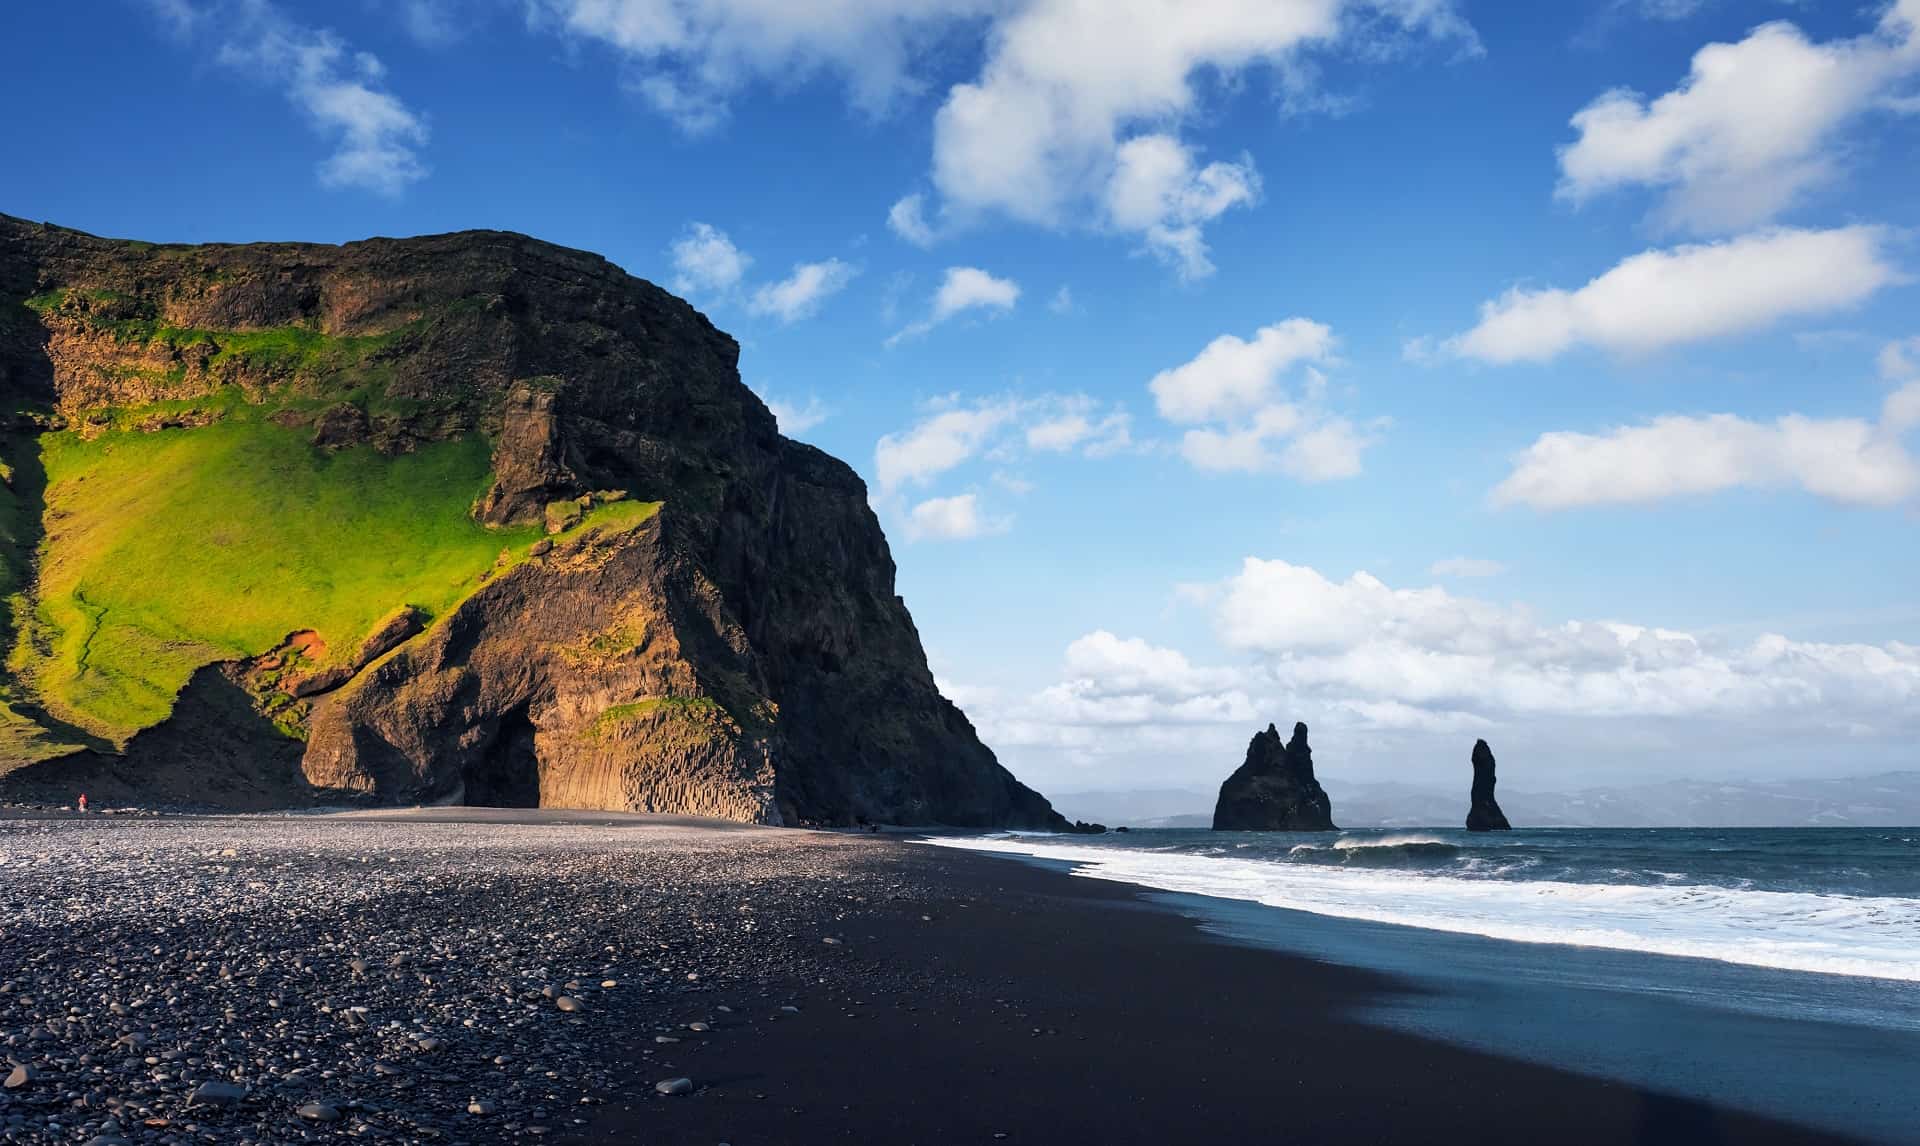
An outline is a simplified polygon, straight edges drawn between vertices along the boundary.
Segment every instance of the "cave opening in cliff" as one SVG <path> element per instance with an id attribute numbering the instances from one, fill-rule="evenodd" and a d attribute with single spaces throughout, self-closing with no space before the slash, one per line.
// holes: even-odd
<path id="1" fill-rule="evenodd" d="M 535 808 L 540 806 L 540 779 L 535 740 L 535 729 L 525 706 L 513 710 L 501 718 L 495 735 L 482 755 L 466 767 L 463 774 L 465 793 L 464 802 L 468 807 Z"/>

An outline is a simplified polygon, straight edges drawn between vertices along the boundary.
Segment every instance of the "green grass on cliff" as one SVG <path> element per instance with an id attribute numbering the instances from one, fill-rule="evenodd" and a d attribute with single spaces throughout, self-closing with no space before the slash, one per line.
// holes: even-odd
<path id="1" fill-rule="evenodd" d="M 0 487 L 0 638 L 9 671 L 0 678 L 0 769 L 91 743 L 119 742 L 166 717 L 181 686 L 203 664 L 267 653 L 296 631 L 315 630 L 328 646 L 320 664 L 347 661 L 381 620 L 405 604 L 439 617 L 482 584 L 484 574 L 518 564 L 544 532 L 539 526 L 494 530 L 473 521 L 470 507 L 490 482 L 490 443 L 480 435 L 424 445 L 412 453 L 388 457 L 365 445 L 330 452 L 312 447 L 310 427 L 277 425 L 272 408 L 247 405 L 229 388 L 207 398 L 108 411 L 81 431 L 6 435 L 0 455 L 10 481 Z M 567 532 L 629 528 L 653 516 L 659 503 L 625 500 L 594 506 Z M 218 418 L 211 424 L 144 432 L 136 428 L 190 408 Z"/>
<path id="2" fill-rule="evenodd" d="M 488 481 L 489 447 L 480 437 L 429 445 L 412 454 L 389 458 L 364 445 L 328 454 L 308 445 L 309 431 L 262 422 L 228 421 L 194 430 L 106 434 L 89 441 L 69 432 L 43 435 L 47 529 L 27 641 L 16 646 L 14 661 L 55 715 L 116 742 L 165 717 L 178 690 L 201 664 L 267 652 L 296 630 L 313 629 L 329 644 L 328 661 L 346 660 L 378 621 L 399 604 L 414 604 L 435 615 L 470 591 L 506 546 L 525 546 L 538 530 L 492 531 L 471 520 L 469 508 Z"/>

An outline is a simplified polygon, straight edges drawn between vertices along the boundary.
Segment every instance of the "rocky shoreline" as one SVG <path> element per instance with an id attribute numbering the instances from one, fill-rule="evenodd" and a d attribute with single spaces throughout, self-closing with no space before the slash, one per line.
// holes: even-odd
<path id="1" fill-rule="evenodd" d="M 536 1139 L 583 1127 L 609 1094 L 690 1076 L 686 1055 L 736 1014 L 776 1022 L 800 986 L 835 974 L 833 929 L 873 900 L 907 890 L 871 863 L 885 844 L 855 836 L 758 830 L 636 817 L 450 809 L 440 815 L 0 818 L 0 1039 L 11 1075 L 0 1093 L 0 1142 L 274 1143 L 348 1139 L 459 1144 Z M 601 1052 L 615 1032 L 646 1032 L 648 1079 Z"/>

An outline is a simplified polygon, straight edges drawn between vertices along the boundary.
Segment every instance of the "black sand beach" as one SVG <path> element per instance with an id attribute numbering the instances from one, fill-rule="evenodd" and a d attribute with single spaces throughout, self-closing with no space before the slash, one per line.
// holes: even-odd
<path id="1" fill-rule="evenodd" d="M 1761 1143 L 1839 1140 L 1696 1102 L 1487 1055 L 1354 1021 L 1351 1010 L 1404 986 L 1377 974 L 1227 943 L 1124 887 L 888 837 L 781 831 L 633 816 L 459 810 L 341 817 L 0 819 L 0 1038 L 21 1082 L 0 1091 L 0 1142 L 270 1143 L 319 1141 L 656 1143 L 1263 1142 Z M 655 1083 L 682 1077 L 693 1092 L 661 1096 Z"/>
<path id="2" fill-rule="evenodd" d="M 1124 886 L 1079 879 L 1019 862 L 909 846 L 889 851 L 880 861 L 937 890 L 927 901 L 890 903 L 832 929 L 841 974 L 800 991 L 803 1013 L 711 1014 L 713 1034 L 669 1049 L 642 1035 L 625 1044 L 636 1074 L 697 1074 L 706 1090 L 682 1099 L 626 1098 L 611 1103 L 578 1142 L 805 1143 L 1140 1142 L 1806 1143 L 1848 1140 L 1663 1094 L 1491 1056 L 1354 1022 L 1346 1012 L 1399 985 L 1370 973 L 1223 942 Z"/>

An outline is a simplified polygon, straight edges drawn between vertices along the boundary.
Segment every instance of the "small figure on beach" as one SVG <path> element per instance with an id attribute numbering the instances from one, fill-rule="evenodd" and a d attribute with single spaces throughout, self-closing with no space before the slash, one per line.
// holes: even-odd
<path id="1" fill-rule="evenodd" d="M 80 793 L 77 799 L 77 809 L 80 814 L 85 814 L 88 810 L 88 798 L 85 793 Z"/>
<path id="2" fill-rule="evenodd" d="M 1471 790 L 1471 806 L 1466 822 L 1467 831 L 1510 830 L 1511 826 L 1495 799 L 1495 759 L 1486 741 L 1480 738 L 1475 744 L 1471 758 L 1474 774 Z"/>

